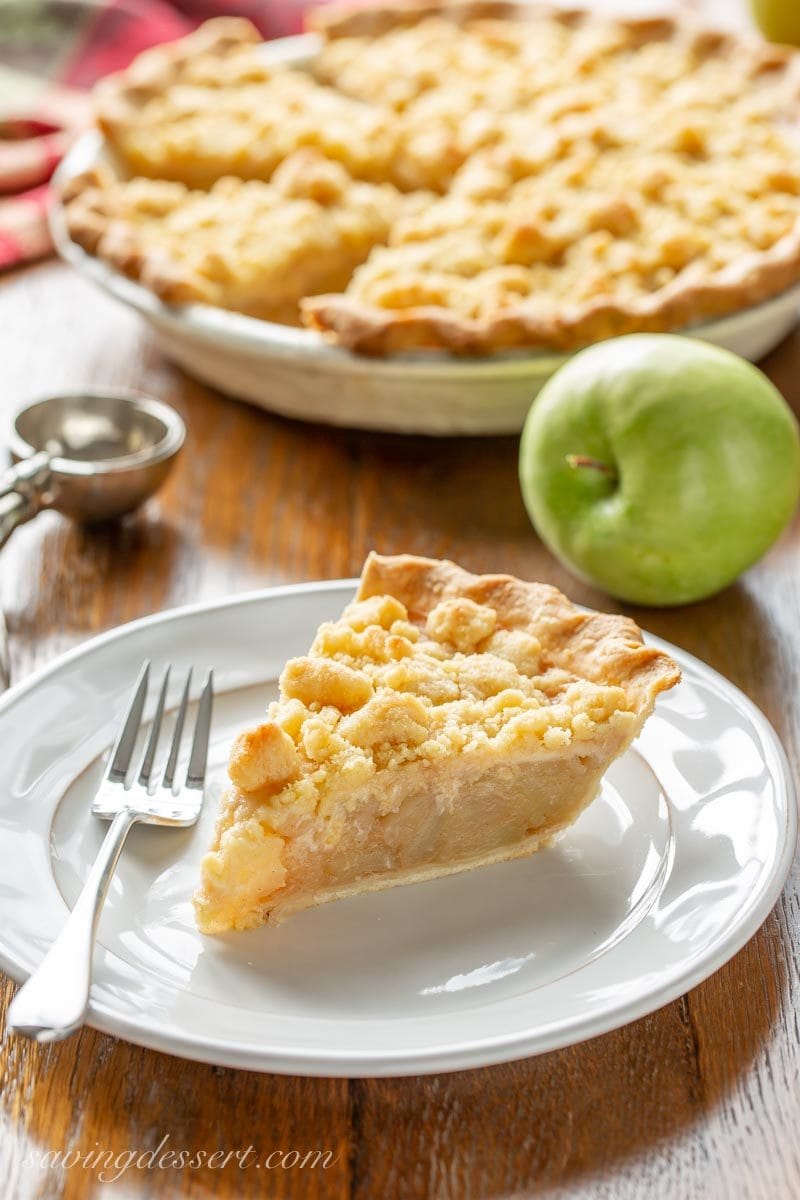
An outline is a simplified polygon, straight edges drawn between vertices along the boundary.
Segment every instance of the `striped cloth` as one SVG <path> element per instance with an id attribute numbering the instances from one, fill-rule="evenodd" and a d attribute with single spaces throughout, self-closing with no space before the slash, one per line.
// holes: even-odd
<path id="1" fill-rule="evenodd" d="M 181 36 L 214 15 L 247 15 L 267 38 L 298 33 L 302 26 L 303 0 L 48 0 L 2 0 L 0 31 L 0 271 L 49 254 L 53 250 L 46 219 L 50 192 L 48 181 L 72 140 L 91 122 L 88 88 L 102 75 L 124 68 L 143 49 Z"/>

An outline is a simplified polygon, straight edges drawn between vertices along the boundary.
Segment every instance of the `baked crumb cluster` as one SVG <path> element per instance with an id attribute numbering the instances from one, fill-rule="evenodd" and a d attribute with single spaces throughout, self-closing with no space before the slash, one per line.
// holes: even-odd
<path id="1" fill-rule="evenodd" d="M 800 279 L 800 57 L 790 51 L 661 20 L 612 20 L 579 13 L 536 14 L 486 4 L 344 14 L 320 12 L 324 44 L 307 72 L 265 65 L 246 21 L 213 22 L 183 43 L 151 52 L 99 93 L 100 123 L 131 172 L 206 188 L 227 206 L 235 185 L 218 197 L 220 175 L 267 181 L 308 148 L 339 170 L 336 235 L 314 229 L 319 213 L 295 209 L 275 225 L 280 206 L 265 183 L 227 210 L 232 239 L 260 250 L 227 256 L 224 278 L 209 293 L 192 247 L 216 227 L 195 193 L 176 193 L 168 214 L 151 216 L 168 228 L 157 252 L 194 297 L 259 315 L 238 278 L 258 269 L 266 285 L 279 278 L 285 258 L 317 260 L 324 249 L 335 283 L 299 272 L 287 303 L 294 321 L 300 300 L 304 322 L 365 353 L 434 347 L 474 353 L 528 347 L 567 347 L 630 330 L 681 328 L 772 296 Z M 149 189 L 157 210 L 163 183 L 127 182 L 141 206 Z M 292 250 L 271 258 L 262 251 L 264 229 Z M 171 235 L 182 224 L 182 242 Z"/>
<path id="2" fill-rule="evenodd" d="M 624 729 L 636 719 L 623 688 L 590 682 L 548 663 L 537 638 L 526 630 L 502 627 L 494 609 L 465 597 L 445 598 L 432 609 L 422 625 L 412 622 L 402 602 L 383 594 L 351 604 L 338 621 L 321 625 L 308 656 L 290 660 L 280 679 L 280 699 L 269 706 L 267 723 L 240 736 L 231 751 L 230 778 L 239 790 L 269 806 L 269 824 L 279 833 L 311 812 L 334 819 L 327 834 L 334 839 L 346 812 L 346 797 L 376 773 L 406 764 L 490 749 L 500 756 L 555 751 L 592 739 L 602 727 Z"/>

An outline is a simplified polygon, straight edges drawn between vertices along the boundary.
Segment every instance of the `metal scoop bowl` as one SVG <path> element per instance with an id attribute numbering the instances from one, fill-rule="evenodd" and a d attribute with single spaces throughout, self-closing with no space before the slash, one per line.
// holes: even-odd
<path id="1" fill-rule="evenodd" d="M 101 522 L 133 511 L 152 495 L 165 479 L 185 439 L 185 427 L 179 415 L 165 403 L 135 392 L 101 392 L 89 391 L 36 401 L 16 413 L 9 444 L 14 465 L 0 477 L 0 548 L 17 526 L 29 520 L 43 509 L 54 509 L 81 522 Z"/>

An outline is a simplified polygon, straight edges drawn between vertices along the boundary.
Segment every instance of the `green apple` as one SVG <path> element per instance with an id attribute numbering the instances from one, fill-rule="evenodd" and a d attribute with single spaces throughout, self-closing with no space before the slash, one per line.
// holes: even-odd
<path id="1" fill-rule="evenodd" d="M 657 606 L 686 604 L 706 597 L 725 587 L 766 551 L 790 520 L 800 495 L 800 435 L 796 419 L 778 391 L 758 369 L 730 352 L 682 336 L 638 334 L 602 342 L 575 355 L 548 381 L 531 408 L 523 432 L 520 451 L 520 481 L 527 510 L 544 543 L 577 575 L 628 602 Z"/>
<path id="2" fill-rule="evenodd" d="M 751 0 L 751 5 L 755 19 L 765 37 L 775 42 L 789 44 L 800 45 L 800 6 L 797 0 Z"/>

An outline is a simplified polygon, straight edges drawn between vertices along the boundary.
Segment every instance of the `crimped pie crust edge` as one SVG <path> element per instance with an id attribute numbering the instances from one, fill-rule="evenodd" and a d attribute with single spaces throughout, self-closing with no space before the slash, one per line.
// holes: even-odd
<path id="1" fill-rule="evenodd" d="M 115 179 L 109 168 L 100 165 L 68 180 L 61 193 L 66 228 L 71 240 L 88 253 L 103 260 L 120 273 L 146 287 L 165 304 L 177 306 L 194 303 L 208 303 L 207 296 L 197 277 L 184 263 L 145 249 L 133 223 L 116 217 L 106 206 L 105 187 Z"/>
<path id="2" fill-rule="evenodd" d="M 496 610 L 501 626 L 528 630 L 538 638 L 549 661 L 571 673 L 596 683 L 621 687 L 634 693 L 643 718 L 651 711 L 657 694 L 679 683 L 680 671 L 668 654 L 644 644 L 641 631 L 632 617 L 596 612 L 583 613 L 558 589 L 551 585 L 524 581 L 514 576 L 501 574 L 475 575 L 449 560 L 432 559 L 410 554 L 383 556 L 371 551 L 364 563 L 356 600 L 389 593 L 405 605 L 411 618 L 425 616 L 443 599 L 463 597 Z"/>
<path id="3" fill-rule="evenodd" d="M 336 343 L 363 354 L 377 356 L 419 350 L 444 350 L 457 355 L 483 355 L 521 350 L 571 350 L 609 338 L 636 332 L 681 332 L 723 316 L 742 311 L 781 294 L 800 280 L 800 217 L 794 230 L 766 252 L 756 251 L 704 281 L 677 280 L 656 292 L 627 303 L 604 297 L 545 319 L 517 307 L 509 307 L 500 314 L 482 319 L 466 318 L 438 306 L 392 310 L 364 305 L 341 293 L 304 298 L 300 306 L 305 324 L 322 332 Z"/>

